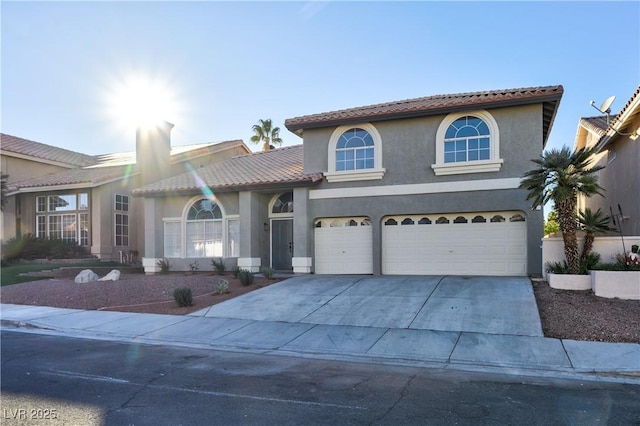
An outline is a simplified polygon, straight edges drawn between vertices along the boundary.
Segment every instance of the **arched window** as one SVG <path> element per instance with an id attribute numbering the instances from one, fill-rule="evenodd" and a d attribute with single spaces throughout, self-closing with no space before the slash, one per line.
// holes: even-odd
<path id="1" fill-rule="evenodd" d="M 444 141 L 444 162 L 447 163 L 486 160 L 490 159 L 490 144 L 491 136 L 488 127 L 485 122 L 477 117 L 471 116 L 464 116 L 454 121 L 447 130 Z"/>
<path id="2" fill-rule="evenodd" d="M 186 216 L 186 254 L 188 258 L 201 257 L 222 257 L 224 248 L 223 239 L 223 216 L 220 207 L 213 201 L 206 199 L 201 199 L 194 202 L 189 209 Z"/>
<path id="3" fill-rule="evenodd" d="M 381 179 L 385 173 L 382 166 L 381 137 L 375 127 L 367 122 L 356 125 L 348 126 L 340 126 L 335 129 L 329 141 L 328 150 L 328 166 L 325 175 L 328 182 Z"/>
<path id="4" fill-rule="evenodd" d="M 445 175 L 467 173 L 490 172 L 499 171 L 503 160 L 499 158 L 499 130 L 496 122 L 492 115 L 486 111 L 475 111 L 471 112 L 450 114 L 441 122 L 436 135 L 436 163 L 431 166 L 436 175 Z"/>
<path id="5" fill-rule="evenodd" d="M 293 213 L 293 192 L 282 193 L 277 199 L 275 199 L 271 208 L 271 214 L 278 215 L 285 214 L 289 214 Z"/>
<path id="6" fill-rule="evenodd" d="M 370 169 L 374 168 L 374 160 L 375 156 L 374 143 L 372 136 L 366 131 L 360 128 L 354 128 L 343 132 L 338 141 L 336 147 L 336 171 Z"/>

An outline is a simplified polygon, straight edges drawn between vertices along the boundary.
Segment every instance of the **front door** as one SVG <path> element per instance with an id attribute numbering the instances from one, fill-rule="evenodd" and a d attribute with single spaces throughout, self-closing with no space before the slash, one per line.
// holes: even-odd
<path id="1" fill-rule="evenodd" d="M 293 219 L 273 219 L 271 228 L 272 240 L 271 248 L 272 256 L 272 268 L 276 270 L 292 270 L 293 244 Z"/>

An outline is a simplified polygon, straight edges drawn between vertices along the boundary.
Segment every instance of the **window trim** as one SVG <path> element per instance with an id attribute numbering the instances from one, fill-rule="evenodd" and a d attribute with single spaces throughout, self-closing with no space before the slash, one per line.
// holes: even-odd
<path id="1" fill-rule="evenodd" d="M 499 129 L 497 123 L 492 115 L 487 110 L 478 110 L 453 113 L 446 116 L 439 125 L 436 135 L 436 163 L 431 165 L 436 176 L 473 173 L 495 172 L 499 171 L 504 161 L 500 158 L 500 142 Z M 444 142 L 446 132 L 451 124 L 458 119 L 467 116 L 471 116 L 476 117 L 484 121 L 489 128 L 490 134 L 490 160 L 476 160 L 463 162 L 449 163 L 444 163 Z"/>
<path id="2" fill-rule="evenodd" d="M 371 123 L 360 123 L 358 124 L 338 126 L 333 132 L 330 138 L 328 146 L 328 164 L 327 171 L 324 175 L 328 182 L 340 182 L 366 180 L 379 180 L 384 176 L 385 170 L 382 166 L 382 139 L 376 128 Z M 368 132 L 372 137 L 374 144 L 374 167 L 366 169 L 336 171 L 336 150 L 338 142 L 343 133 L 354 128 L 360 128 Z"/>
<path id="3" fill-rule="evenodd" d="M 113 236 L 114 238 L 113 243 L 114 247 L 130 247 L 130 216 L 128 212 L 118 211 L 114 211 L 113 221 L 114 227 L 114 232 Z M 118 224 L 118 216 L 121 216 L 122 218 L 126 217 L 126 225 L 122 223 Z M 118 234 L 118 226 L 120 225 L 122 227 L 122 231 L 126 229 L 126 234 L 124 233 Z M 118 244 L 118 237 L 120 237 L 120 244 Z M 126 238 L 126 244 L 121 244 L 124 243 Z"/>

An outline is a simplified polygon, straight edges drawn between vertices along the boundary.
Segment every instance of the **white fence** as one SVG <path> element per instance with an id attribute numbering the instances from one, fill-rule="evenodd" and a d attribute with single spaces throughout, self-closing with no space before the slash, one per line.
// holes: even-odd
<path id="1" fill-rule="evenodd" d="M 595 238 L 594 243 L 593 252 L 598 252 L 601 256 L 601 262 L 606 263 L 611 263 L 615 262 L 615 255 L 623 253 L 623 246 L 622 241 L 624 238 L 624 246 L 627 254 L 633 244 L 640 245 L 640 236 L 625 236 L 622 238 L 619 236 L 602 236 Z M 560 262 L 565 259 L 563 242 L 562 237 L 546 237 L 542 239 L 542 262 L 543 275 L 546 280 L 545 264 L 548 262 Z M 584 242 L 584 238 L 577 238 L 580 250 Z"/>

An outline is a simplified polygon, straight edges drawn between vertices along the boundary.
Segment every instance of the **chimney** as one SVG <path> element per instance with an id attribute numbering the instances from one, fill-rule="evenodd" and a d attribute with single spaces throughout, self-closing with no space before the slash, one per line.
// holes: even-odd
<path id="1" fill-rule="evenodd" d="M 170 158 L 171 146 L 170 133 L 174 125 L 165 121 L 156 124 L 147 126 L 139 126 L 136 132 L 136 162 L 142 178 L 142 184 L 145 185 L 170 177 Z"/>

